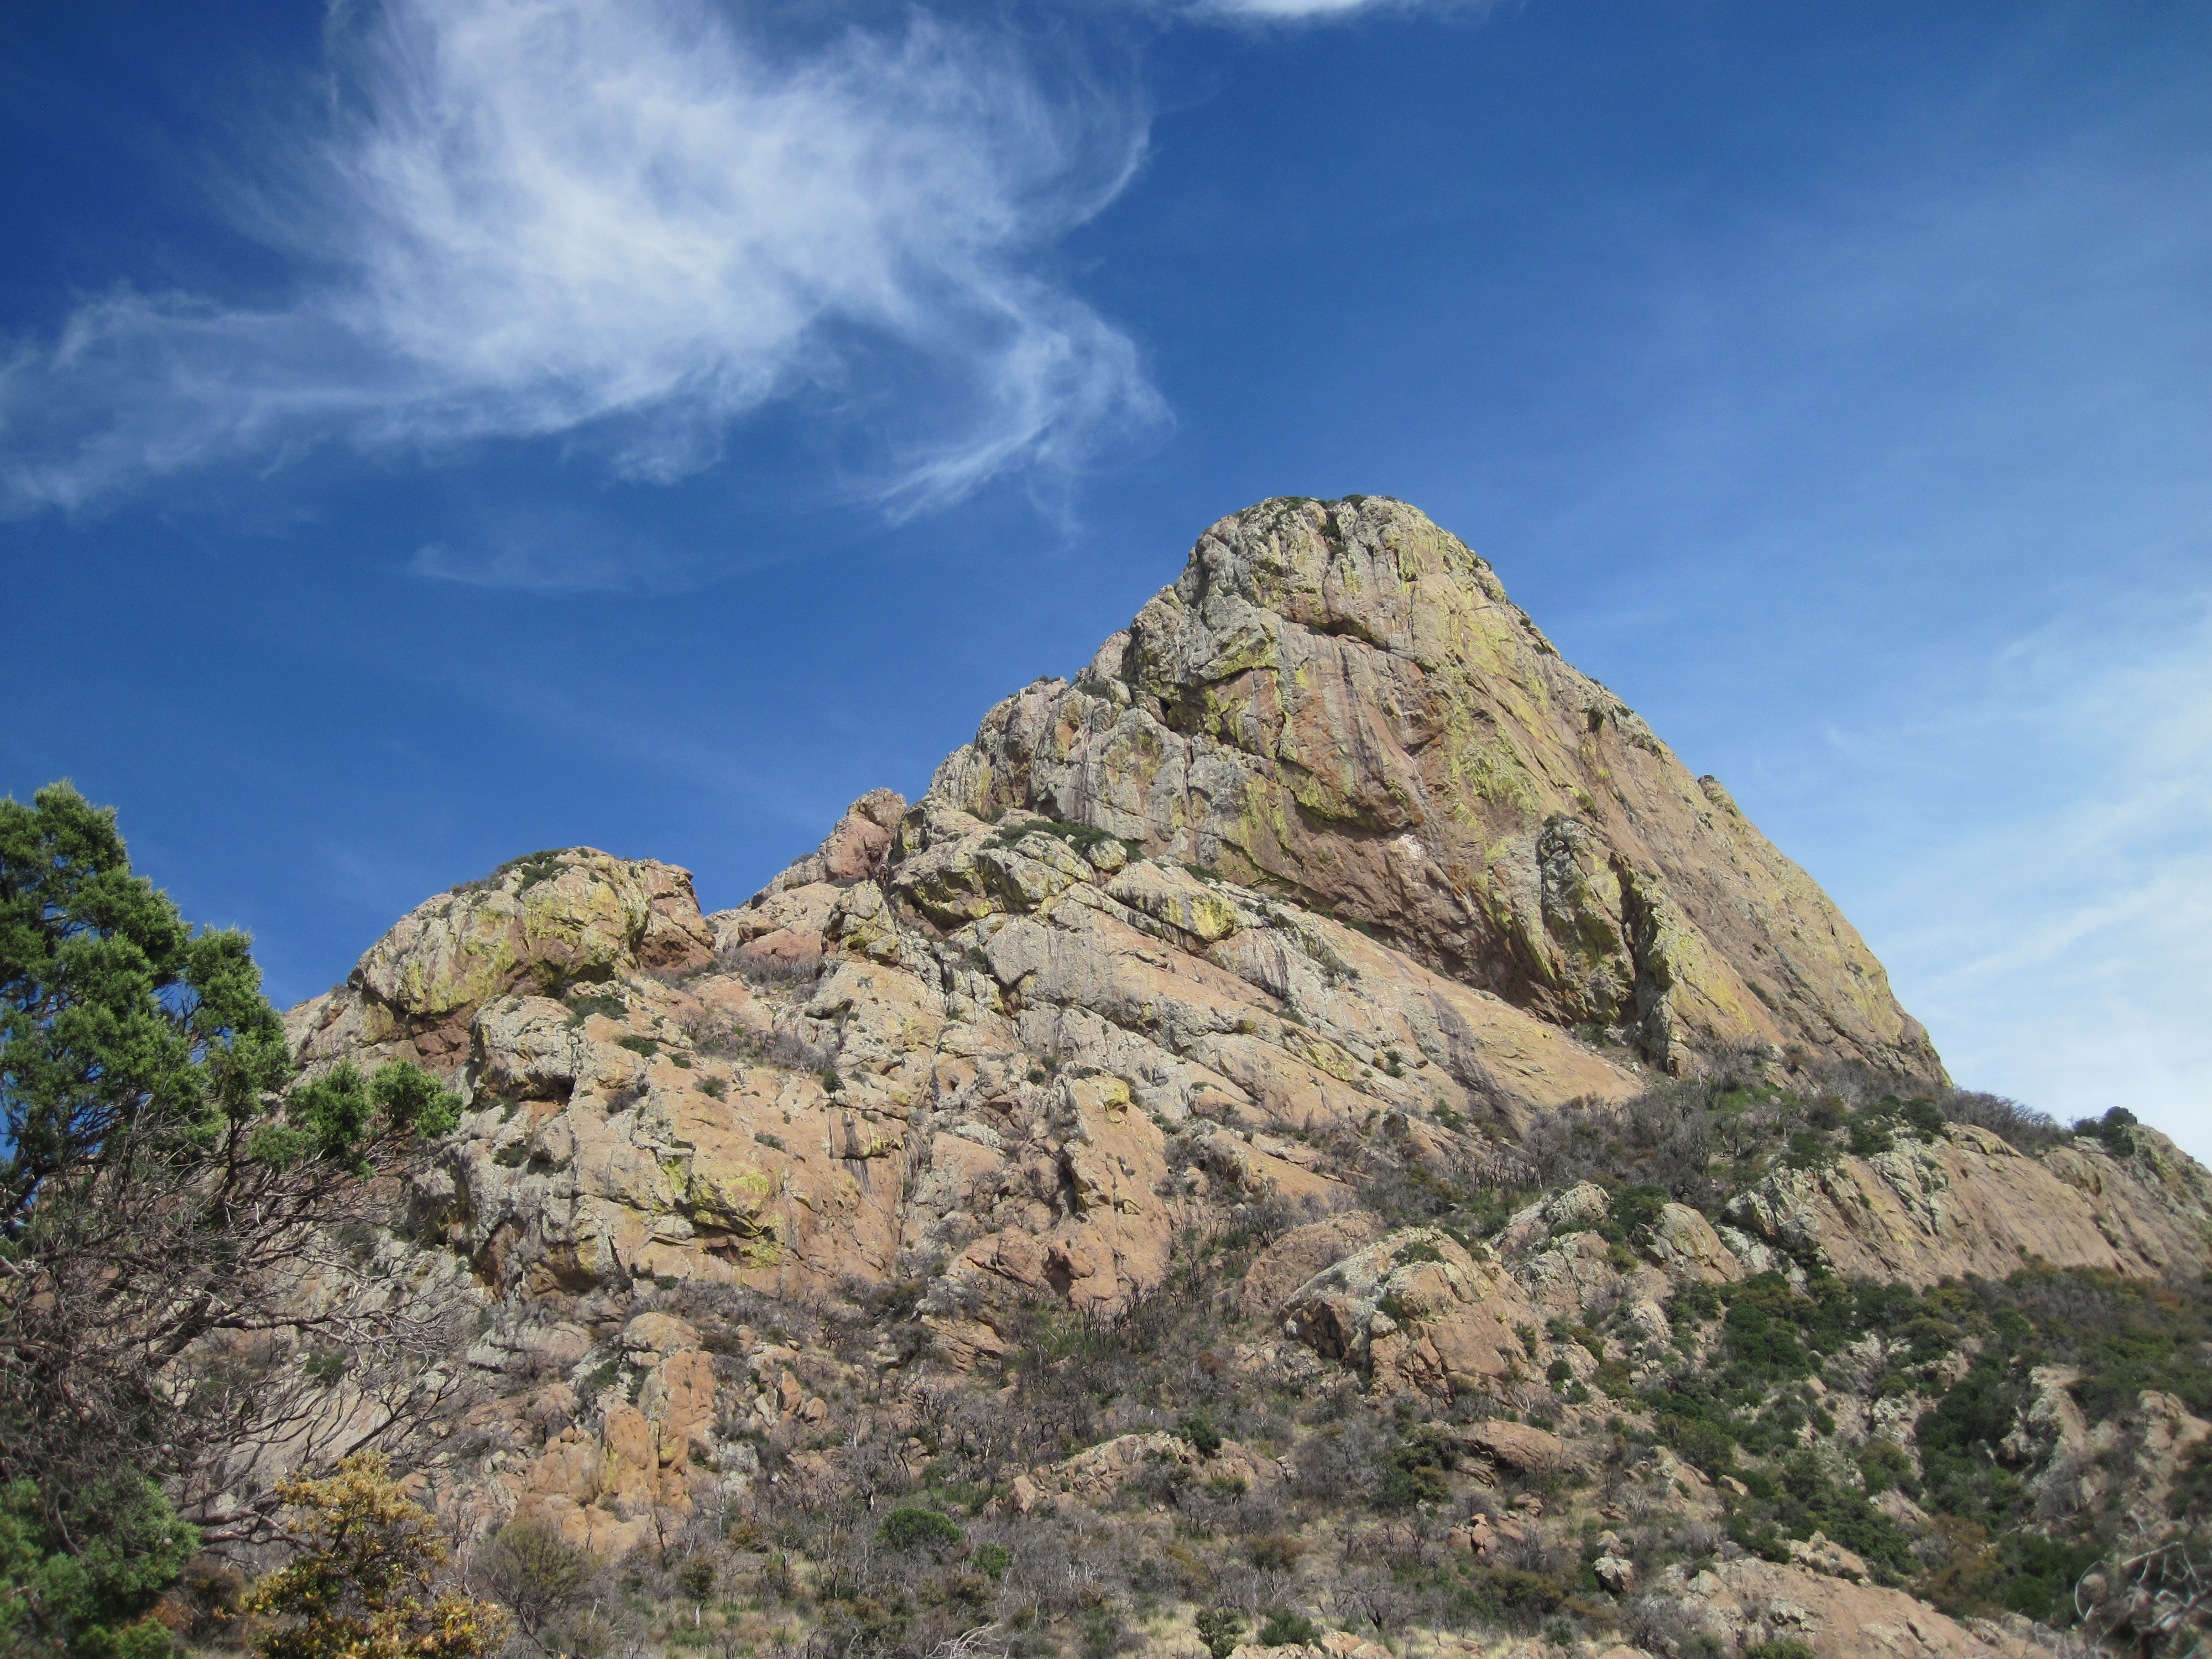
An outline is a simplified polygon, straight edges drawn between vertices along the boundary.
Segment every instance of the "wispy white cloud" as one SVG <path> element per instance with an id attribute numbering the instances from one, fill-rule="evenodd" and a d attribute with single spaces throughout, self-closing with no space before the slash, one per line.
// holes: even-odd
<path id="1" fill-rule="evenodd" d="M 1143 153 L 1142 102 L 1015 41 L 910 12 L 891 28 L 854 28 L 803 49 L 768 42 L 699 0 L 386 0 L 341 17 L 332 44 L 334 123 L 281 181 L 240 201 L 252 228 L 308 272 L 292 303 L 257 309 L 124 288 L 82 305 L 53 341 L 18 341 L 0 362 L 0 499 L 17 511 L 79 504 L 208 462 L 280 463 L 319 442 L 434 448 L 481 439 L 558 436 L 592 449 L 619 477 L 673 480 L 714 462 L 732 421 L 786 399 L 828 421 L 853 486 L 900 512 L 947 501 L 1000 475 L 1064 476 L 1105 443 L 1162 417 L 1132 343 L 1052 276 L 1052 242 L 1116 195 Z"/>
<path id="2" fill-rule="evenodd" d="M 1685 755 L 1717 769 L 1760 825 L 1826 884 L 1886 963 L 1904 1005 L 1927 1023 L 1955 1078 L 2071 1118 L 2124 1105 L 2212 1158 L 2212 1031 L 2200 988 L 2212 975 L 2212 507 L 2202 460 L 2211 336 L 2199 298 L 2212 224 L 2191 210 L 2211 182 L 2200 147 L 2164 145 L 2154 103 L 2111 126 L 2054 130 L 2043 143 L 1993 144 L 1963 100 L 1838 165 L 1829 190 L 1745 212 L 1730 235 L 1687 234 L 1655 216 L 1620 383 L 1640 399 L 1613 454 L 1574 447 L 1551 544 L 1649 550 L 1583 582 L 1604 598 L 1553 627 L 1569 651 L 1624 686 Z"/>
<path id="3" fill-rule="evenodd" d="M 1887 878 L 1869 892 L 1872 923 L 1905 1003 L 1927 1021 L 1955 1076 L 1971 1085 L 2004 1091 L 2067 1118 L 2126 1105 L 2203 1155 L 2212 1153 L 2212 1024 L 2203 1018 L 2203 986 L 2212 982 L 2212 591 L 2077 609 L 2014 641 L 1917 712 L 1832 745 L 1840 788 L 1870 790 L 1897 814 Z"/>
<path id="4" fill-rule="evenodd" d="M 1342 15 L 1373 7 L 1380 0 L 1208 0 L 1196 9 L 1205 11 L 1242 16 L 1279 18 L 1309 18 Z"/>
<path id="5" fill-rule="evenodd" d="M 1188 0 L 1184 9 L 1200 15 L 1251 21 L 1297 22 L 1341 19 L 1356 13 L 1413 9 L 1469 12 L 1486 9 L 1493 0 Z"/>

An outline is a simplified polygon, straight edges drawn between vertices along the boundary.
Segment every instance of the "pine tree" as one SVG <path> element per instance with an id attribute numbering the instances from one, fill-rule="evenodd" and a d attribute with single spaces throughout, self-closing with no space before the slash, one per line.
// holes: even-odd
<path id="1" fill-rule="evenodd" d="M 327 1247 L 336 1225 L 368 1215 L 373 1172 L 390 1171 L 455 1118 L 456 1098 L 414 1066 L 393 1062 L 366 1078 L 350 1065 L 297 1084 L 279 1018 L 265 999 L 245 934 L 188 926 L 167 896 L 132 871 L 113 817 L 62 783 L 39 792 L 32 806 L 0 799 L 0 1613 L 13 1644 L 82 1653 L 92 1630 L 113 1631 L 176 1576 L 186 1528 L 171 1502 L 224 1490 L 226 1459 L 252 1444 L 283 1437 L 315 1454 L 320 1425 L 341 1422 L 316 1359 L 349 1343 L 374 1356 L 351 1389 L 385 1407 L 385 1427 L 404 1426 L 441 1385 L 409 1355 L 433 1351 L 423 1312 L 390 1308 L 382 1290 Z M 296 1294 L 305 1271 L 317 1274 L 312 1306 Z"/>

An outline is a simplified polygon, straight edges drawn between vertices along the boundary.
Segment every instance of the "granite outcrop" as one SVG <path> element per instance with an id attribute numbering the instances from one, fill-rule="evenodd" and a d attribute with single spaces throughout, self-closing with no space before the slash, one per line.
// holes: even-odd
<path id="1" fill-rule="evenodd" d="M 1336 501 L 1273 499 L 1219 521 L 1201 537 L 1180 580 L 1160 592 L 1071 681 L 1037 681 L 989 711 L 975 741 L 939 767 L 928 797 L 984 818 L 1032 811 L 1090 826 L 1373 929 L 1425 964 L 1561 1024 L 1608 1031 L 1668 1070 L 1696 1066 L 1699 1054 L 1747 1042 L 1796 1045 L 1936 1078 L 1942 1066 L 1923 1030 L 1895 1001 L 1879 962 L 1816 884 L 1759 833 L 1716 778 L 1693 776 L 1647 724 L 1606 687 L 1568 665 L 1480 556 L 1403 501 L 1356 495 Z"/>
<path id="2" fill-rule="evenodd" d="M 527 1519 L 604 1558 L 735 1528 L 773 1492 L 862 1508 L 977 1458 L 976 1524 L 1055 1526 L 1164 1561 L 1213 1528 L 1243 1527 L 1274 1595 L 1302 1596 L 1300 1516 L 1394 1481 L 1360 1551 L 1582 1612 L 1614 1658 L 1684 1659 L 1802 1640 L 1822 1659 L 2018 1659 L 2060 1638 L 2022 1626 L 1950 1618 L 1906 1592 L 1907 1574 L 1972 1552 L 1896 1483 L 1934 1478 L 1913 1433 L 1993 1347 L 1982 1325 L 1857 1328 L 1747 1373 L 1744 1330 L 1844 1308 L 1850 1285 L 1939 1297 L 2024 1274 L 2143 1285 L 2197 1282 L 2212 1266 L 2212 1176 L 2150 1129 L 2012 1139 L 1936 1109 L 1948 1080 L 1864 944 L 1816 885 L 1601 685 L 1566 665 L 1475 554 L 1401 501 L 1267 501 L 1210 528 L 1183 572 L 1072 682 L 1040 681 L 995 708 L 917 801 L 875 789 L 746 904 L 705 915 L 686 871 L 581 848 L 536 853 L 420 905 L 287 1027 L 306 1068 L 403 1057 L 436 1071 L 463 1097 L 461 1121 L 395 1197 L 384 1249 L 440 1261 L 478 1305 L 474 1337 L 449 1363 L 480 1382 L 465 1430 L 422 1455 L 421 1479 L 464 1531 Z M 1986 1459 L 2048 1512 L 2155 1530 L 2212 1429 L 2166 1388 L 2106 1389 L 2106 1425 L 2086 1416 L 2078 1367 L 2024 1370 Z M 1213 1324 L 1186 1368 L 1070 1412 L 1063 1444 L 1020 1449 L 992 1422 L 1084 1340 L 1200 1303 Z M 1706 1079 L 1698 1195 L 1632 1162 L 1549 1180 L 1530 1133 L 1605 1146 L 1626 1111 Z M 1758 1485 L 1814 1480 L 1883 1547 L 1874 1560 L 1822 1531 L 1757 1532 Z M 1698 1395 L 1696 1374 L 1734 1370 L 1771 1394 L 1765 1406 Z M 1228 1437 L 1177 1396 L 1257 1403 Z M 1341 1600 L 1380 1634 L 1395 1591 Z M 1313 1650 L 1363 1659 L 1364 1638 L 1338 1629 Z"/>

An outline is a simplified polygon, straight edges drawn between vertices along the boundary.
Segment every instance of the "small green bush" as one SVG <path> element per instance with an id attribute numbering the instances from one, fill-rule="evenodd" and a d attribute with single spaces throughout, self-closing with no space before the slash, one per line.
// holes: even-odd
<path id="1" fill-rule="evenodd" d="M 951 1518 L 936 1510 L 908 1504 L 893 1509 L 878 1527 L 878 1538 L 887 1548 L 898 1551 L 926 1549 L 936 1554 L 957 1547 L 963 1541 L 964 1533 Z"/>
<path id="2" fill-rule="evenodd" d="M 1905 1125 L 1922 1139 L 1932 1142 L 1942 1140 L 1947 1122 L 1941 1110 L 1932 1100 L 1915 1099 L 1903 1103 L 1899 1115 Z"/>
<path id="3" fill-rule="evenodd" d="M 1868 1443 L 1856 1459 L 1869 1495 L 1878 1495 L 1894 1487 L 1902 1487 L 1913 1480 L 1913 1465 L 1910 1455 L 1893 1442 L 1878 1437 Z"/>
<path id="4" fill-rule="evenodd" d="M 1726 1471 L 1734 1462 L 1734 1440 L 1731 1435 L 1709 1423 L 1671 1413 L 1662 1413 L 1656 1419 L 1655 1427 L 1659 1438 L 1687 1462 L 1709 1474 Z"/>
<path id="5" fill-rule="evenodd" d="M 1854 1116 L 1848 1126 L 1849 1150 L 1852 1156 L 1863 1158 L 1875 1157 L 1893 1151 L 1894 1142 L 1889 1122 L 1881 1116 L 1863 1114 Z"/>
<path id="6" fill-rule="evenodd" d="M 1211 1659 L 1225 1659 L 1238 1644 L 1245 1624 L 1243 1617 L 1230 1608 L 1209 1607 L 1199 1610 L 1194 1620 L 1194 1627 Z"/>
<path id="7" fill-rule="evenodd" d="M 2124 1107 L 2107 1110 L 2101 1120 L 2082 1118 L 2073 1124 L 2075 1134 L 2094 1136 L 2102 1143 L 2107 1152 L 2116 1158 L 2125 1158 L 2134 1152 L 2135 1139 L 2130 1131 L 2139 1124 L 2135 1115 Z"/>
<path id="8" fill-rule="evenodd" d="M 1269 1647 L 1309 1644 L 1317 1641 L 1322 1632 L 1314 1620 L 1304 1615 L 1279 1609 L 1270 1612 L 1255 1639 L 1259 1645 Z"/>
<path id="9" fill-rule="evenodd" d="M 508 860 L 497 867 L 493 875 L 494 881 L 512 872 L 520 878 L 515 892 L 519 896 L 543 882 L 554 878 L 560 870 L 563 849 L 546 849 Z"/>
<path id="10" fill-rule="evenodd" d="M 172 1636 L 152 1612 L 161 1591 L 176 1581 L 198 1542 L 198 1531 L 178 1518 L 158 1487 L 137 1474 L 126 1474 L 52 1502 L 31 1480 L 21 1479 L 0 1487 L 0 1644 L 11 1653 L 46 1653 L 74 1659 L 166 1659 L 172 1651 Z"/>

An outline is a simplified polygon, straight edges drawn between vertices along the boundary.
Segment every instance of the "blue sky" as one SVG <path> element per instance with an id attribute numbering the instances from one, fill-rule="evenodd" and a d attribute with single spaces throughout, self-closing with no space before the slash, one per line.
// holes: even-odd
<path id="1" fill-rule="evenodd" d="M 1618 3 L 891 5 L 694 0 L 355 0 L 331 9 L 216 0 L 133 18 L 49 4 L 0 13 L 0 565 L 6 576 L 0 788 L 21 795 L 59 775 L 119 809 L 137 859 L 195 919 L 248 927 L 280 1002 L 320 990 L 414 902 L 524 850 L 580 842 L 686 864 L 710 908 L 739 902 L 870 786 L 916 791 L 994 699 L 1042 672 L 1068 672 L 1176 570 L 1202 526 L 1265 495 L 1397 494 L 1480 547 L 1572 659 L 1610 684 L 1828 887 L 1867 934 L 1960 1079 L 2069 1116 L 2121 1103 L 2212 1153 L 2212 9 L 2199 4 Z"/>

